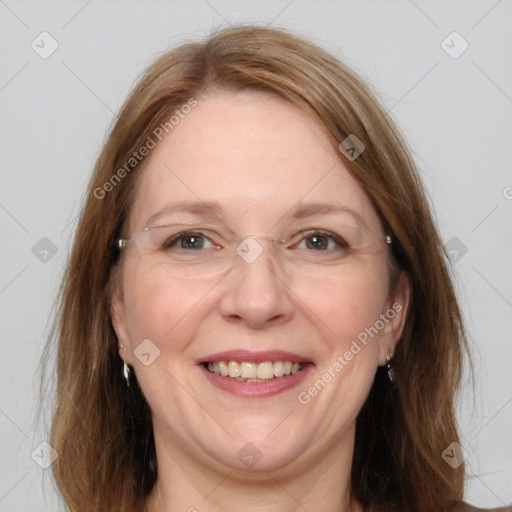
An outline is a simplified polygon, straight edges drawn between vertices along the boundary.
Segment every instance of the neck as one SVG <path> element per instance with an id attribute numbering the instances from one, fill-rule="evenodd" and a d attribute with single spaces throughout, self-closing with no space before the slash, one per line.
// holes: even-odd
<path id="1" fill-rule="evenodd" d="M 348 434 L 351 442 L 341 442 L 315 457 L 314 461 L 311 457 L 300 457 L 291 463 L 277 469 L 247 472 L 231 469 L 214 462 L 210 465 L 195 460 L 176 445 L 156 442 L 158 465 L 158 480 L 147 502 L 146 512 L 168 512 L 180 510 L 185 512 L 217 512 L 236 509 L 246 512 L 274 512 L 316 510 L 327 512 L 363 512 L 363 508 L 350 494 L 350 475 L 354 433 Z"/>

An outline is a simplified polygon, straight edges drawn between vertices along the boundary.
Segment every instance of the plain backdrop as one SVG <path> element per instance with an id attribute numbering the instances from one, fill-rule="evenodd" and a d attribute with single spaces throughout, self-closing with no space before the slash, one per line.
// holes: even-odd
<path id="1" fill-rule="evenodd" d="M 512 503 L 512 272 L 510 262 L 512 239 L 512 0 L 448 1 L 407 0 L 354 1 L 261 0 L 257 2 L 217 0 L 161 1 L 128 1 L 82 0 L 45 2 L 0 0 L 0 167 L 1 171 L 0 220 L 2 235 L 0 275 L 0 303 L 2 323 L 0 387 L 0 512 L 61 511 L 48 470 L 36 464 L 39 444 L 47 439 L 47 433 L 33 421 L 37 405 L 38 362 L 47 332 L 48 319 L 73 236 L 75 224 L 87 179 L 111 124 L 135 80 L 156 56 L 181 42 L 208 35 L 212 29 L 240 22 L 252 22 L 287 28 L 309 38 L 349 63 L 370 83 L 401 128 L 412 149 L 433 203 L 442 235 L 451 255 L 474 352 L 476 383 L 475 393 L 466 387 L 459 406 L 459 418 L 469 477 L 466 499 L 476 505 L 489 507 Z"/>

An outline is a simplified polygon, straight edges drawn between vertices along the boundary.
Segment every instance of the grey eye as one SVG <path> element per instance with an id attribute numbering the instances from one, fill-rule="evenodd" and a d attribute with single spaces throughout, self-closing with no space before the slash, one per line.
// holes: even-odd
<path id="1" fill-rule="evenodd" d="M 329 246 L 329 236 L 322 234 L 313 234 L 305 237 L 306 247 L 310 249 L 326 250 Z"/>
<path id="2" fill-rule="evenodd" d="M 176 248 L 186 250 L 198 250 L 202 249 L 207 248 L 209 241 L 207 237 L 200 233 L 178 233 L 167 240 L 164 245 L 166 249 Z"/>
<path id="3" fill-rule="evenodd" d="M 184 249 L 200 249 L 204 247 L 204 237 L 196 235 L 189 235 L 182 237 L 179 241 L 180 247 Z"/>
<path id="4" fill-rule="evenodd" d="M 297 245 L 297 248 L 308 249 L 316 252 L 325 251 L 331 252 L 332 250 L 341 249 L 345 250 L 349 249 L 349 244 L 344 239 L 333 233 L 317 231 L 312 231 L 310 232 L 301 234 L 301 238 Z"/>

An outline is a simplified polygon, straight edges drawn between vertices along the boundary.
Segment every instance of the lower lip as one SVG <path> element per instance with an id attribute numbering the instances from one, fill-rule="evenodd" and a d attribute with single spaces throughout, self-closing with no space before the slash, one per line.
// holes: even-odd
<path id="1" fill-rule="evenodd" d="M 200 368 L 212 384 L 221 390 L 243 398 L 266 398 L 274 396 L 284 392 L 300 384 L 313 369 L 314 365 L 308 362 L 304 367 L 302 371 L 294 375 L 289 375 L 272 379 L 267 382 L 262 382 L 258 383 L 238 381 L 234 378 L 226 377 L 218 375 L 209 371 L 201 363 Z"/>

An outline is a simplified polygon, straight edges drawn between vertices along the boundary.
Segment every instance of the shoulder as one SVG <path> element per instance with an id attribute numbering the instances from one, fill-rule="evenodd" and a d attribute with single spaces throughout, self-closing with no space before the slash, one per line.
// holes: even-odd
<path id="1" fill-rule="evenodd" d="M 507 507 L 491 509 L 486 509 L 478 508 L 466 503 L 460 503 L 460 505 L 456 508 L 454 512 L 512 512 L 512 505 Z"/>

